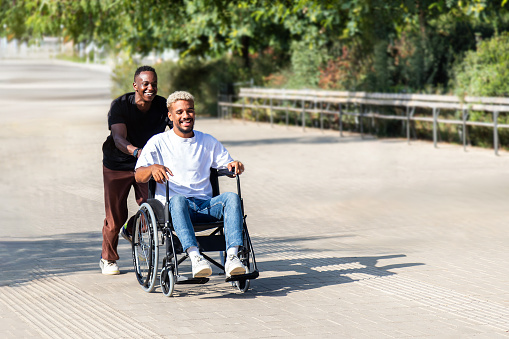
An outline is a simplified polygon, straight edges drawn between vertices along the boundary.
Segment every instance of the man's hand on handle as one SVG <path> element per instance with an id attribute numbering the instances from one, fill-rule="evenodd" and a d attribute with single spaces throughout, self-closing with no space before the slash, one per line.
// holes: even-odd
<path id="1" fill-rule="evenodd" d="M 244 166 L 241 161 L 235 160 L 227 165 L 229 171 L 232 172 L 233 170 L 235 171 L 234 174 L 236 175 L 240 175 L 244 170 Z"/>
<path id="2" fill-rule="evenodd" d="M 170 169 L 162 165 L 156 164 L 150 166 L 151 170 L 151 175 L 157 183 L 165 183 L 169 178 L 169 176 L 173 176 L 173 174 Z"/>
<path id="3" fill-rule="evenodd" d="M 165 183 L 169 178 L 169 176 L 174 176 L 170 169 L 162 165 L 155 164 L 145 167 L 140 167 L 136 170 L 135 177 L 137 182 L 145 183 L 149 181 L 152 176 L 157 183 Z"/>

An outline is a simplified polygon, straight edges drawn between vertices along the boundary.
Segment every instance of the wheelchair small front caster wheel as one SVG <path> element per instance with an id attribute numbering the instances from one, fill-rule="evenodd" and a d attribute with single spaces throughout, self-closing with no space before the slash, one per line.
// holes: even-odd
<path id="1" fill-rule="evenodd" d="M 245 292 L 249 289 L 250 285 L 250 280 L 241 280 L 237 281 L 234 281 L 232 285 L 237 288 L 240 292 L 244 293 Z"/>
<path id="2" fill-rule="evenodd" d="M 172 296 L 172 294 L 174 290 L 175 282 L 175 278 L 174 274 L 173 269 L 172 269 L 168 267 L 164 267 L 161 271 L 160 278 L 160 283 L 163 295 L 168 297 Z"/>

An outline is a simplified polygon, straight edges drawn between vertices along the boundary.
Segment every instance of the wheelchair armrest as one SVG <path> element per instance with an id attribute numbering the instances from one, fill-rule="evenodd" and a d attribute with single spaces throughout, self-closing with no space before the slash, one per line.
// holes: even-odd
<path id="1" fill-rule="evenodd" d="M 227 169 L 215 169 L 211 168 L 211 176 L 210 178 L 213 190 L 213 196 L 216 196 L 220 194 L 219 189 L 218 177 L 221 176 L 227 176 L 227 177 L 236 179 L 237 185 L 237 194 L 241 197 L 240 179 L 240 175 L 235 175 L 234 171 L 230 171 L 226 168 Z"/>
<path id="2" fill-rule="evenodd" d="M 236 177 L 235 172 L 235 168 L 233 168 L 233 171 L 229 171 L 226 167 L 226 169 L 218 169 L 217 172 L 218 176 L 227 176 L 231 178 L 232 178 Z"/>

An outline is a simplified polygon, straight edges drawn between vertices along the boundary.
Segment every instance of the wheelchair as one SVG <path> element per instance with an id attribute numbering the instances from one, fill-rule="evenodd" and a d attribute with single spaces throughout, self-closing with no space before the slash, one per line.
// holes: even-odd
<path id="1" fill-rule="evenodd" d="M 151 293 L 155 288 L 159 269 L 159 281 L 163 296 L 172 296 L 176 284 L 203 284 L 209 281 L 209 278 L 192 278 L 194 277 L 179 274 L 179 267 L 188 257 L 181 244 L 173 228 L 169 211 L 169 181 L 166 182 L 166 202 L 164 206 L 159 200 L 154 198 L 156 183 L 152 178 L 149 182 L 149 199 L 141 205 L 135 216 L 132 238 L 132 250 L 134 270 L 137 279 L 143 290 Z M 230 276 L 224 280 L 242 293 L 247 291 L 250 286 L 250 281 L 257 278 L 259 274 L 251 241 L 247 227 L 240 185 L 240 178 L 227 170 L 221 170 L 211 169 L 210 178 L 214 196 L 219 195 L 219 177 L 224 176 L 231 178 L 236 178 L 237 193 L 240 197 L 243 220 L 243 245 L 239 249 L 238 257 L 247 269 L 246 274 Z M 224 261 L 226 257 L 226 246 L 223 219 L 206 223 L 193 223 L 194 228 L 200 251 L 204 258 L 217 267 L 225 274 Z M 221 262 L 216 261 L 204 252 L 219 252 Z"/>

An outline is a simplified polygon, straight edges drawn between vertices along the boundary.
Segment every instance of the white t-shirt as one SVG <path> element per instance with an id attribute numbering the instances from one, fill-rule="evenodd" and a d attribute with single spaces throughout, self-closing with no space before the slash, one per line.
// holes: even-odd
<path id="1" fill-rule="evenodd" d="M 176 135 L 173 129 L 153 136 L 146 144 L 136 164 L 136 169 L 140 167 L 146 167 L 155 164 L 163 165 L 170 169 L 173 174 L 169 179 L 170 187 L 169 194 L 170 198 L 177 194 L 181 194 L 187 197 L 192 197 L 202 199 L 208 199 L 212 198 L 212 187 L 209 180 L 210 174 L 210 168 L 222 169 L 227 168 L 227 164 L 233 161 L 232 157 L 220 142 L 212 136 L 198 131 L 194 131 L 194 137 L 190 138 L 183 138 Z M 164 204 L 166 201 L 166 184 L 157 184 L 156 187 L 155 197 Z"/>

